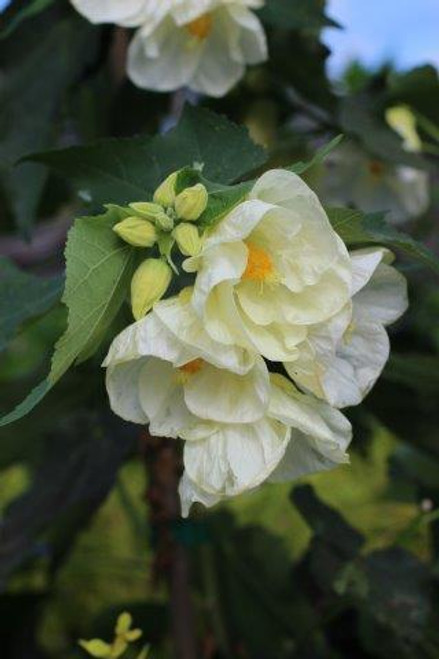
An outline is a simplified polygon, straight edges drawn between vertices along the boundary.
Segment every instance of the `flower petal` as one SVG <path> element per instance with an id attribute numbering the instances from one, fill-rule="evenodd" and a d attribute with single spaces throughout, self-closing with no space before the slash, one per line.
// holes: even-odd
<path id="1" fill-rule="evenodd" d="M 263 417 L 268 406 L 270 385 L 268 371 L 263 360 L 259 359 L 253 369 L 247 374 L 242 376 L 204 364 L 198 373 L 190 376 L 184 387 L 184 394 L 186 403 L 189 410 L 198 417 L 224 423 L 250 423 Z"/>
<path id="2" fill-rule="evenodd" d="M 71 0 L 76 10 L 88 19 L 91 23 L 114 23 L 132 27 L 141 24 L 144 13 L 144 0 L 123 0 L 123 3 L 119 0 Z"/>
<path id="3" fill-rule="evenodd" d="M 312 396 L 300 393 L 289 380 L 280 375 L 272 375 L 272 392 L 269 410 L 269 414 L 280 422 L 288 425 L 306 435 L 313 448 L 329 459 L 335 462 L 347 462 L 346 449 L 352 439 L 352 428 L 348 420 L 336 409 Z"/>
<path id="4" fill-rule="evenodd" d="M 193 309 L 190 294 L 186 300 L 179 296 L 162 301 L 155 305 L 154 312 L 170 332 L 180 341 L 200 357 L 219 368 L 223 368 L 238 374 L 245 374 L 254 366 L 254 356 L 244 349 L 235 345 L 219 345 L 208 333 L 205 327 Z"/>
<path id="5" fill-rule="evenodd" d="M 202 53 L 199 47 L 189 47 L 188 43 L 190 38 L 186 30 L 177 27 L 171 18 L 166 17 L 160 25 L 151 32 L 150 28 L 138 31 L 131 42 L 128 52 L 127 72 L 129 77 L 138 87 L 162 92 L 175 90 L 188 85 L 194 74 Z"/>
<path id="6" fill-rule="evenodd" d="M 280 423 L 266 418 L 253 424 L 224 424 L 218 427 L 217 431 L 204 440 L 185 443 L 184 462 L 188 477 L 202 492 L 218 496 L 232 496 L 257 486 L 269 476 L 284 455 L 290 434 L 289 428 Z"/>
<path id="7" fill-rule="evenodd" d="M 140 404 L 138 389 L 139 375 L 145 362 L 142 358 L 137 360 L 112 366 L 107 369 L 106 376 L 106 386 L 110 402 L 110 406 L 114 413 L 123 419 L 134 423 L 143 424 L 148 423 L 148 418 Z"/>
<path id="8" fill-rule="evenodd" d="M 139 321 L 129 326 L 124 330 L 113 340 L 106 358 L 103 363 L 104 368 L 148 356 L 155 356 L 170 362 L 177 366 L 182 365 L 196 358 L 198 354 L 193 350 L 180 341 L 176 341 L 175 335 L 171 333 L 156 315 L 152 312 Z"/>
<path id="9" fill-rule="evenodd" d="M 184 400 L 183 389 L 178 377 L 178 372 L 168 363 L 158 359 L 150 358 L 144 364 L 139 376 L 139 399 L 143 410 L 149 419 L 150 433 L 156 436 L 164 436 L 177 438 L 185 428 L 192 425 L 195 419 L 188 409 Z"/>

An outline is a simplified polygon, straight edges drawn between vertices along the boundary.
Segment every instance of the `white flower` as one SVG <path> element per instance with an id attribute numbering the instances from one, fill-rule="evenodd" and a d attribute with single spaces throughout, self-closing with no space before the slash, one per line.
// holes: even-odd
<path id="1" fill-rule="evenodd" d="M 71 0 L 76 9 L 93 23 L 110 23 L 139 28 L 130 44 L 127 68 L 130 79 L 141 88 L 164 92 L 171 91 L 187 86 L 195 91 L 216 97 L 224 96 L 243 76 L 246 66 L 267 60 L 267 44 L 264 30 L 259 20 L 250 9 L 262 7 L 265 0 Z"/>
<path id="2" fill-rule="evenodd" d="M 207 331 L 217 341 L 226 345 L 238 345 L 257 352 L 274 362 L 297 358 L 297 346 L 305 340 L 308 327 L 328 319 L 341 310 L 349 300 L 351 284 L 351 264 L 346 247 L 334 231 L 316 196 L 298 176 L 283 170 L 272 170 L 263 175 L 253 187 L 248 200 L 239 205 L 208 234 L 200 254 L 186 261 L 183 267 L 189 272 L 197 272 L 192 303 Z"/>
<path id="3" fill-rule="evenodd" d="M 386 211 L 389 213 L 389 220 L 395 224 L 402 223 L 425 212 L 429 205 L 429 187 L 428 174 L 424 171 L 403 165 L 393 165 L 373 158 L 352 143 L 341 146 L 329 156 L 321 173 L 315 180 L 315 185 L 319 195 L 327 205 L 336 206 L 351 205 L 367 213 Z"/>
<path id="4" fill-rule="evenodd" d="M 260 3 L 237 0 L 212 0 L 199 6 L 196 14 L 192 10 L 196 3 L 187 2 L 173 3 L 173 8 L 166 13 L 159 11 L 141 26 L 130 45 L 128 60 L 128 75 L 135 84 L 142 88 L 165 92 L 186 86 L 195 91 L 215 97 L 224 96 L 242 77 L 247 65 L 259 63 L 267 59 L 267 47 L 265 34 L 259 19 L 247 6 L 260 6 Z"/>
<path id="5" fill-rule="evenodd" d="M 289 481 L 313 472 L 332 468 L 349 460 L 346 451 L 351 439 L 351 426 L 345 417 L 335 409 L 311 396 L 302 394 L 283 376 L 272 374 L 269 406 L 265 418 L 253 424 L 211 426 L 211 434 L 202 437 L 197 431 L 187 434 L 184 454 L 185 472 L 180 485 L 183 514 L 187 515 L 193 502 L 200 502 L 207 506 L 211 506 L 223 498 L 230 497 L 255 488 L 267 479 L 273 481 Z"/>
<path id="6" fill-rule="evenodd" d="M 268 404 L 268 372 L 262 359 L 252 357 L 240 348 L 219 346 L 207 335 L 196 317 L 190 315 L 190 307 L 182 297 L 166 300 L 155 305 L 155 310 L 139 321 L 125 329 L 113 342 L 104 364 L 107 368 L 107 387 L 113 411 L 126 420 L 144 424 L 149 423 L 151 433 L 157 436 L 180 437 L 195 424 L 199 418 L 204 421 L 242 423 L 248 423 L 261 419 Z"/>
<path id="7" fill-rule="evenodd" d="M 351 254 L 353 270 L 352 300 L 337 314 L 327 322 L 318 325 L 310 330 L 307 339 L 300 348 L 300 356 L 295 362 L 285 363 L 286 370 L 296 383 L 336 407 L 345 407 L 359 404 L 375 384 L 389 357 L 389 340 L 385 327 L 394 322 L 405 312 L 408 303 L 406 280 L 396 269 L 389 265 L 392 259 L 391 253 L 383 248 L 370 248 L 356 251 Z"/>
<path id="8" fill-rule="evenodd" d="M 210 505 L 223 498 L 233 496 L 256 487 L 267 479 L 295 478 L 311 471 L 329 468 L 347 460 L 345 451 L 351 437 L 350 425 L 341 413 L 310 395 L 301 394 L 284 376 L 270 375 L 263 360 L 239 348 L 218 345 L 209 337 L 191 309 L 187 294 L 158 303 L 149 315 L 126 329 L 114 340 L 104 364 L 107 368 L 107 387 L 112 410 L 127 421 L 149 425 L 151 433 L 157 436 L 181 437 L 185 441 L 184 458 L 185 474 L 180 487 L 183 511 L 186 515 L 192 502 L 197 501 Z"/>

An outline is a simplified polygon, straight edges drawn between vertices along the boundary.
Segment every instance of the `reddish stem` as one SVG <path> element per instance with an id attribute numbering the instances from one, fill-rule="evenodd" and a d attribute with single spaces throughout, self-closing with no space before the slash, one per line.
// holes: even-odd
<path id="1" fill-rule="evenodd" d="M 176 659 L 196 659 L 197 655 L 193 608 L 190 589 L 190 572 L 189 559 L 186 547 L 176 537 L 176 529 L 181 520 L 181 514 L 178 487 L 182 469 L 177 442 L 172 439 L 154 438 L 145 434 L 144 442 L 145 452 L 145 460 L 148 477 L 147 499 L 150 507 L 150 519 L 154 538 L 156 542 L 154 572 L 156 578 L 165 578 L 168 584 L 170 604 L 171 629 Z"/>

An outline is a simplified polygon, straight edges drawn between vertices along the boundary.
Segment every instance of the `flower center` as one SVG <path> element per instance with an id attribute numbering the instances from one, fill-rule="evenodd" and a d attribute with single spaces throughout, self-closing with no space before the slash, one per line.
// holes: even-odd
<path id="1" fill-rule="evenodd" d="M 204 364 L 204 360 L 200 358 L 197 358 L 185 364 L 179 368 L 180 372 L 181 372 L 185 375 L 191 375 L 195 374 L 200 371 Z"/>
<path id="2" fill-rule="evenodd" d="M 272 260 L 269 254 L 262 248 L 251 242 L 245 242 L 248 250 L 248 256 L 247 265 L 242 277 L 243 280 L 249 280 L 263 282 L 273 277 L 274 272 L 274 268 Z"/>
<path id="3" fill-rule="evenodd" d="M 209 35 L 212 29 L 212 19 L 211 14 L 207 13 L 189 23 L 185 26 L 188 31 L 192 36 L 197 38 L 202 41 L 206 39 Z"/>
<path id="4" fill-rule="evenodd" d="M 382 162 L 375 160 L 373 160 L 369 162 L 369 170 L 371 175 L 377 178 L 381 177 L 384 171 L 384 166 Z"/>

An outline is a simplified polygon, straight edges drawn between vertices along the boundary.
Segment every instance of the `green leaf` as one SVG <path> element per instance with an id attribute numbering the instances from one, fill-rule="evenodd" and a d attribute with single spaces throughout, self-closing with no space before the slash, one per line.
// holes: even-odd
<path id="1" fill-rule="evenodd" d="M 358 210 L 343 208 L 327 208 L 327 213 L 333 227 L 343 240 L 349 247 L 376 244 L 385 246 L 402 252 L 411 258 L 420 262 L 439 274 L 439 259 L 426 247 L 407 234 L 401 232 L 386 222 L 384 213 L 365 214 Z"/>
<path id="2" fill-rule="evenodd" d="M 34 17 L 43 11 L 55 2 L 55 0 L 33 0 L 27 5 L 21 8 L 13 17 L 5 29 L 0 32 L 0 40 L 9 37 L 24 20 Z"/>
<path id="3" fill-rule="evenodd" d="M 67 270 L 66 286 L 62 301 L 68 308 L 68 328 L 56 346 L 49 380 L 54 383 L 59 379 L 75 360 L 81 361 L 81 357 L 100 342 L 104 333 L 116 316 L 126 296 L 134 267 L 135 249 L 120 240 L 111 229 L 122 218 L 117 209 L 111 208 L 103 216 L 82 218 L 77 220 L 69 235 L 65 253 Z"/>
<path id="4" fill-rule="evenodd" d="M 78 219 L 69 233 L 66 249 L 66 286 L 62 300 L 68 309 L 68 321 L 67 330 L 56 345 L 50 372 L 46 380 L 42 383 L 11 413 L 0 420 L 0 426 L 12 423 L 31 411 L 74 362 L 84 361 L 96 350 L 109 326 L 113 321 L 126 297 L 133 272 L 136 250 L 130 246 L 121 242 L 111 229 L 123 217 L 123 213 L 113 206 L 103 215 L 96 217 L 87 217 Z"/>
<path id="5" fill-rule="evenodd" d="M 204 181 L 209 192 L 209 199 L 207 208 L 198 221 L 199 225 L 205 227 L 210 227 L 215 225 L 222 219 L 237 205 L 245 200 L 253 184 L 252 182 L 244 183 L 234 186 L 220 188 Z"/>
<path id="6" fill-rule="evenodd" d="M 114 139 L 104 140 L 88 146 L 51 151 L 32 155 L 27 160 L 43 163 L 70 179 L 79 191 L 81 197 L 96 204 L 112 203 L 121 204 L 150 199 L 155 189 L 172 172 L 187 166 L 203 166 L 203 177 L 224 184 L 230 184 L 263 164 L 266 159 L 265 151 L 252 142 L 245 128 L 236 126 L 224 117 L 216 115 L 204 109 L 187 106 L 177 127 L 165 135 L 150 137 L 145 136 L 128 139 Z"/>
<path id="7" fill-rule="evenodd" d="M 268 0 L 265 7 L 258 13 L 263 21 L 278 28 L 301 30 L 299 29 L 312 30 L 317 30 L 323 27 L 339 27 L 337 23 L 325 15 L 324 8 L 324 3 L 319 0 L 295 0 L 291 3 L 284 0 Z"/>
<path id="8" fill-rule="evenodd" d="M 2 427 L 13 423 L 17 421 L 28 414 L 40 403 L 52 387 L 47 378 L 37 386 L 30 393 L 12 412 L 0 418 L 0 427 Z"/>
<path id="9" fill-rule="evenodd" d="M 0 87 L 0 184 L 9 210 L 15 217 L 19 227 L 25 235 L 29 234 L 34 221 L 40 198 L 48 175 L 42 168 L 30 163 L 15 165 L 20 158 L 32 151 L 49 148 L 58 131 L 57 120 L 62 99 L 65 93 L 78 78 L 80 73 L 93 55 L 95 40 L 93 26 L 73 15 L 38 27 L 30 37 L 26 29 L 24 35 L 21 29 L 14 37 L 0 44 L 0 60 L 2 64 L 2 83 Z"/>
<path id="10" fill-rule="evenodd" d="M 340 144 L 343 139 L 344 135 L 338 135 L 327 144 L 322 147 L 318 149 L 314 156 L 311 160 L 306 162 L 300 161 L 294 164 L 287 168 L 290 171 L 299 175 L 303 174 L 305 172 L 312 167 L 321 164 L 332 151 Z"/>
<path id="11" fill-rule="evenodd" d="M 64 283 L 64 277 L 57 277 L 48 279 L 39 277 L 23 272 L 6 259 L 0 258 L 0 351 L 4 350 L 10 340 L 24 322 L 43 314 L 55 305 L 60 299 Z"/>

